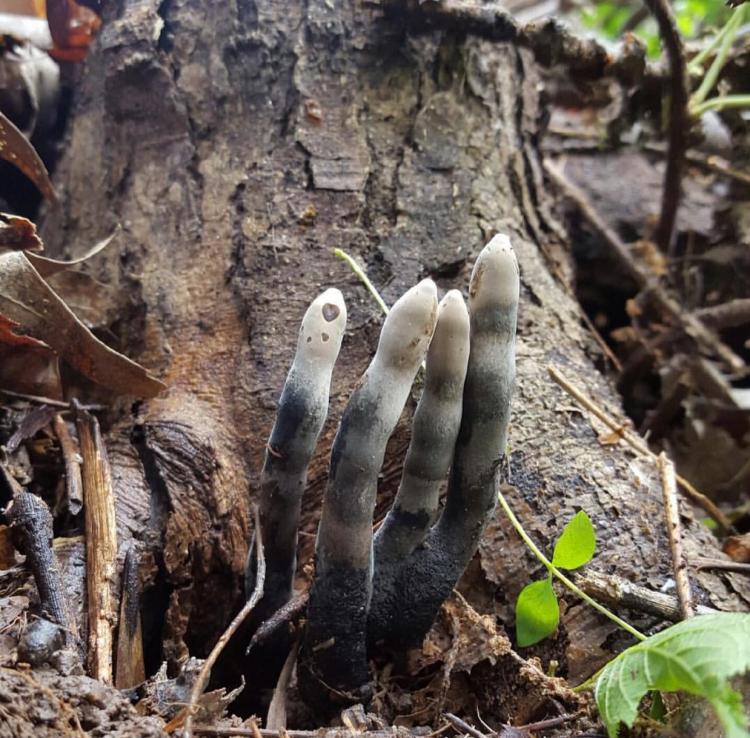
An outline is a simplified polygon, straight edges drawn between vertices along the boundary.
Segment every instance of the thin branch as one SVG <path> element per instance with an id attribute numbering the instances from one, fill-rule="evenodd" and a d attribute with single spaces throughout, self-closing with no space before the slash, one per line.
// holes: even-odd
<path id="1" fill-rule="evenodd" d="M 750 323 L 750 298 L 738 298 L 719 305 L 702 308 L 696 311 L 696 315 L 705 322 L 717 328 L 724 328 L 737 327 L 745 324 Z M 747 182 L 750 183 L 750 175 Z"/>
<path id="2" fill-rule="evenodd" d="M 716 559 L 699 557 L 691 560 L 698 570 L 705 569 L 710 569 L 741 573 L 750 575 L 750 563 L 746 563 Z"/>
<path id="3" fill-rule="evenodd" d="M 548 371 L 552 379 L 566 392 L 570 395 L 582 406 L 615 432 L 629 445 L 641 454 L 656 460 L 656 454 L 650 449 L 642 438 L 633 432 L 626 429 L 624 422 L 613 418 L 579 390 L 553 366 L 548 366 Z M 686 495 L 698 505 L 719 524 L 724 531 L 732 530 L 731 523 L 724 513 L 705 495 L 699 491 L 687 480 L 677 474 L 676 478 Z"/>
<path id="4" fill-rule="evenodd" d="M 682 618 L 679 600 L 675 596 L 650 589 L 636 584 L 620 577 L 590 570 L 576 576 L 575 581 L 582 589 L 596 599 L 614 608 L 623 608 L 656 616 L 664 620 L 679 622 Z M 698 605 L 695 611 L 699 614 L 709 614 L 717 612 L 715 609 Z"/>
<path id="5" fill-rule="evenodd" d="M 642 290 L 648 290 L 652 299 L 659 309 L 669 317 L 684 333 L 692 338 L 700 345 L 722 359 L 733 372 L 740 373 L 745 370 L 745 362 L 725 344 L 694 315 L 688 313 L 669 295 L 653 276 L 647 273 L 636 261 L 623 241 L 604 221 L 580 188 L 568 180 L 560 168 L 548 158 L 543 163 L 545 171 L 566 197 L 570 198 L 590 225 L 597 231 L 611 251 L 619 266 L 625 273 Z"/>
<path id="6" fill-rule="evenodd" d="M 750 173 L 733 168 L 727 160 L 716 155 L 707 155 L 695 150 L 689 150 L 686 154 L 686 158 L 688 163 L 702 167 L 717 174 L 721 175 L 739 182 L 745 185 L 750 185 Z M 651 143 L 644 146 L 645 149 L 662 155 L 666 153 L 666 149 L 663 145 L 656 143 Z"/>
<path id="7" fill-rule="evenodd" d="M 457 716 L 451 713 L 446 712 L 444 715 L 445 719 L 455 728 L 461 733 L 470 735 L 473 738 L 487 738 L 486 735 Z"/>
<path id="8" fill-rule="evenodd" d="M 683 46 L 669 0 L 643 0 L 657 21 L 662 44 L 666 52 L 669 63 L 671 82 L 669 97 L 668 140 L 667 158 L 662 195 L 661 210 L 655 236 L 655 241 L 664 253 L 670 253 L 681 191 L 681 184 L 688 142 L 689 122 L 688 110 L 689 94 L 689 82 Z"/>
<path id="9" fill-rule="evenodd" d="M 12 391 L 0 388 L 0 394 L 13 398 L 27 401 L 39 404 L 43 404 L 67 410 L 71 410 L 71 403 L 42 396 L 40 396 Z M 90 405 L 79 404 L 78 408 L 89 411 L 99 411 L 108 409 L 106 405 L 96 404 L 88 404 Z"/>
<path id="10" fill-rule="evenodd" d="M 255 536 L 257 571 L 255 587 L 251 596 L 220 637 L 202 666 L 191 691 L 186 710 L 186 718 L 183 733 L 183 738 L 192 738 L 193 732 L 193 716 L 197 709 L 197 703 L 205 688 L 209 678 L 211 669 L 226 645 L 252 611 L 263 595 L 264 590 L 266 567 L 260 524 L 257 508 L 254 515 L 255 521 Z M 234 733 L 234 735 L 241 735 L 241 733 Z"/>
<path id="11" fill-rule="evenodd" d="M 83 497 L 81 467 L 81 456 L 64 419 L 58 412 L 53 419 L 52 425 L 59 442 L 64 464 L 66 489 L 65 506 L 69 515 L 74 516 L 78 514 L 83 506 Z"/>
<path id="12" fill-rule="evenodd" d="M 677 593 L 683 618 L 687 619 L 694 616 L 695 608 L 688 575 L 687 564 L 682 547 L 681 529 L 677 497 L 677 490 L 674 466 L 663 451 L 657 458 L 657 464 L 660 474 L 662 487 L 666 527 L 671 551 Z"/>

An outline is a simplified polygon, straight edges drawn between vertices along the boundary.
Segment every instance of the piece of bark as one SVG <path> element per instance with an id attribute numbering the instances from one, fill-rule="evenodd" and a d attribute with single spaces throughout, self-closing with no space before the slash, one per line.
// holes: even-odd
<path id="1" fill-rule="evenodd" d="M 110 468 L 98 421 L 93 415 L 77 406 L 76 419 L 82 462 L 82 474 L 85 527 L 88 628 L 88 666 L 91 676 L 107 684 L 111 684 L 113 679 L 113 625 L 116 621 L 116 606 L 112 591 L 116 570 L 117 542 L 114 498 Z"/>

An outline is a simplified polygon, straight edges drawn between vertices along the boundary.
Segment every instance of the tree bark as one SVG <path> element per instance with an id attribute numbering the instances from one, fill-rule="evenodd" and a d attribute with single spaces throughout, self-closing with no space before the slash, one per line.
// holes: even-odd
<path id="1" fill-rule="evenodd" d="M 535 67 L 527 51 L 454 33 L 408 29 L 400 14 L 372 1 L 122 0 L 105 4 L 102 32 L 85 65 L 56 182 L 64 208 L 48 214 L 42 231 L 50 255 L 75 257 L 120 223 L 124 232 L 88 269 L 115 294 L 118 322 L 107 326 L 119 349 L 161 377 L 170 389 L 147 404 L 114 407 L 107 437 L 116 496 L 119 549 L 134 537 L 152 547 L 156 573 L 144 599 L 144 633 L 151 632 L 151 669 L 164 657 L 174 667 L 189 655 L 205 655 L 240 603 L 242 571 L 250 538 L 249 514 L 278 397 L 295 349 L 297 327 L 309 302 L 328 285 L 344 291 L 350 322 L 334 377 L 330 416 L 310 470 L 298 559 L 301 579 L 307 578 L 332 437 L 344 404 L 374 350 L 381 318 L 377 307 L 347 267 L 331 256 L 337 246 L 359 257 L 389 304 L 422 277 L 432 276 L 442 289 L 465 286 L 478 250 L 496 231 L 510 235 L 520 262 L 522 285 L 516 392 L 510 429 L 510 502 L 534 539 L 548 549 L 566 521 L 580 508 L 590 515 L 600 540 L 593 568 L 659 589 L 671 578 L 671 567 L 658 486 L 640 485 L 628 451 L 598 442 L 591 421 L 547 376 L 547 364 L 555 364 L 613 413 L 620 407 L 612 386 L 593 366 L 599 354 L 555 261 L 565 262 L 536 146 L 544 114 Z M 460 587 L 478 610 L 494 615 L 511 633 L 515 596 L 540 570 L 498 510 Z M 575 682 L 591 674 L 628 639 L 594 612 L 566 596 L 559 637 L 529 651 L 561 662 L 560 672 Z M 746 609 L 750 596 L 739 575 L 692 572 L 699 602 L 721 608 Z M 405 420 L 389 446 L 382 488 L 381 514 L 396 487 L 409 432 Z M 688 556 L 713 545 L 708 531 L 686 507 L 685 545 Z"/>

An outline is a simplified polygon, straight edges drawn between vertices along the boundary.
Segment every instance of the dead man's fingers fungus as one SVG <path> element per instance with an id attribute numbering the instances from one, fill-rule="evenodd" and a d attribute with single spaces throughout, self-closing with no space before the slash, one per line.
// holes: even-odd
<path id="1" fill-rule="evenodd" d="M 256 610 L 256 617 L 268 617 L 291 598 L 296 562 L 296 550 L 301 501 L 305 486 L 308 467 L 328 412 L 331 377 L 346 326 L 347 312 L 341 291 L 331 288 L 319 295 L 308 308 L 301 323 L 295 357 L 287 377 L 279 403 L 277 415 L 267 446 L 261 477 L 259 513 L 266 564 L 264 595 Z M 247 597 L 253 591 L 255 554 L 251 546 L 248 559 L 246 590 Z"/>
<path id="2" fill-rule="evenodd" d="M 402 478 L 393 506 L 375 536 L 375 558 L 378 577 L 388 577 L 389 571 L 400 567 L 404 557 L 411 553 L 423 540 L 433 522 L 438 509 L 440 488 L 447 478 L 461 421 L 463 391 L 469 353 L 469 315 L 463 298 L 459 290 L 450 290 L 438 305 L 438 321 L 427 356 L 424 388 L 414 415 L 411 440 L 405 460 Z"/>
<path id="3" fill-rule="evenodd" d="M 367 614 L 371 593 L 372 571 L 372 521 L 377 489 L 377 480 L 383 461 L 387 442 L 403 409 L 416 373 L 427 352 L 437 319 L 437 291 L 432 280 L 425 280 L 406 293 L 394 304 L 383 326 L 376 354 L 350 399 L 342 418 L 332 449 L 329 475 L 316 544 L 315 571 L 307 612 L 308 618 L 298 664 L 300 688 L 307 702 L 321 704 L 367 697 L 368 676 L 366 645 Z"/>
<path id="4" fill-rule="evenodd" d="M 499 466 L 505 450 L 511 399 L 515 375 L 515 338 L 519 292 L 519 277 L 516 259 L 508 237 L 497 235 L 480 253 L 471 276 L 469 302 L 470 324 L 470 351 L 463 395 L 462 417 L 449 482 L 447 499 L 442 515 L 425 539 L 402 563 L 398 575 L 386 568 L 386 576 L 380 577 L 377 563 L 368 627 L 369 643 L 384 641 L 395 646 L 418 645 L 429 629 L 441 604 L 449 595 L 476 550 L 483 530 L 495 507 Z"/>

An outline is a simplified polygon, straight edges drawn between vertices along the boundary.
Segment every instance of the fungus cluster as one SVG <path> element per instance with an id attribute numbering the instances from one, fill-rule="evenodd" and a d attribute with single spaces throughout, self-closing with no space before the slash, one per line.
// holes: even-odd
<path id="1" fill-rule="evenodd" d="M 315 570 L 297 667 L 300 695 L 312 707 L 369 700 L 368 648 L 417 646 L 431 626 L 442 602 L 448 597 L 477 548 L 482 531 L 495 506 L 497 478 L 504 453 L 515 370 L 515 337 L 519 290 L 518 265 L 508 237 L 498 234 L 482 249 L 471 276 L 468 309 L 459 291 L 450 290 L 438 304 L 436 285 L 428 278 L 405 293 L 393 306 L 383 325 L 376 354 L 347 404 L 334 441 L 315 550 Z M 309 306 L 301 326 L 296 355 L 281 396 L 277 418 L 267 448 L 261 483 L 260 522 L 267 563 L 266 586 L 256 617 L 266 619 L 291 598 L 296 561 L 296 539 L 307 468 L 327 413 L 331 375 L 346 324 L 346 309 L 340 291 L 329 288 Z M 426 362 L 424 389 L 414 416 L 412 435 L 396 500 L 376 535 L 372 531 L 378 477 L 389 438 L 402 412 L 419 367 Z M 440 513 L 439 492 L 447 477 L 449 490 Z M 249 563 L 247 587 L 251 589 L 255 574 Z"/>

